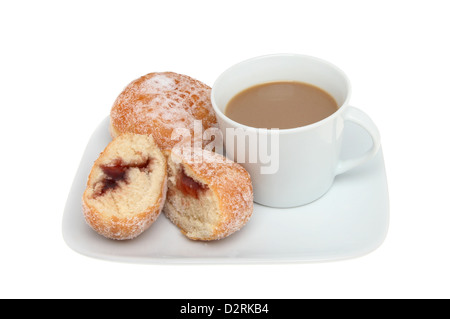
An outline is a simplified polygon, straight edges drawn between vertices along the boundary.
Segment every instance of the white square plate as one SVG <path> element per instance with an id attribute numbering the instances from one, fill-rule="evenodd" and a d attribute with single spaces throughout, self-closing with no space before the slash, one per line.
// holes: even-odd
<path id="1" fill-rule="evenodd" d="M 87 225 L 82 214 L 81 200 L 92 165 L 102 151 L 111 140 L 108 129 L 109 116 L 98 127 L 89 141 L 68 197 L 63 218 L 62 230 L 64 239 L 71 248 L 80 253 L 91 257 L 115 261 L 152 264 L 161 263 L 194 263 L 199 264 L 309 262 L 338 260 L 362 256 L 373 251 L 382 244 L 387 234 L 389 222 L 389 205 L 387 184 L 382 149 L 374 159 L 355 169 L 337 177 L 330 191 L 315 202 L 301 207 L 285 209 L 276 209 L 255 204 L 253 217 L 240 231 L 223 240 L 211 242 L 199 242 L 189 240 L 162 214 L 148 230 L 137 238 L 129 241 L 113 241 L 100 236 Z M 370 147 L 371 140 L 368 134 L 358 126 L 348 123 L 344 132 L 342 159 L 360 154 Z"/>

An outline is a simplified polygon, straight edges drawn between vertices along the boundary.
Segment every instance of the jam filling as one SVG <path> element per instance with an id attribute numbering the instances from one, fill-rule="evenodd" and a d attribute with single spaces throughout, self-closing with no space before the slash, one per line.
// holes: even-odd
<path id="1" fill-rule="evenodd" d="M 106 165 L 101 165 L 100 167 L 106 176 L 102 181 L 102 187 L 100 191 L 96 196 L 103 196 L 106 192 L 114 190 L 118 187 L 118 184 L 121 180 L 128 184 L 127 177 L 127 172 L 132 168 L 137 168 L 144 172 L 152 172 L 150 167 L 153 159 L 149 158 L 144 162 L 133 164 L 129 164 L 125 163 L 120 159 L 115 160 L 113 163 Z"/>
<path id="2" fill-rule="evenodd" d="M 205 191 L 208 190 L 208 186 L 196 181 L 185 173 L 184 169 L 181 169 L 180 173 L 179 173 L 177 178 L 176 187 L 184 194 L 192 197 L 198 199 L 200 194 Z"/>

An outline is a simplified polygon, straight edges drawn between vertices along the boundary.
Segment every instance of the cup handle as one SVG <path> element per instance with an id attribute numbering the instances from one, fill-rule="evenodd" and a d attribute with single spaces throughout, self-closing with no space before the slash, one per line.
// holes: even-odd
<path id="1" fill-rule="evenodd" d="M 372 158 L 376 155 L 380 147 L 380 135 L 378 129 L 374 123 L 366 113 L 357 108 L 349 106 L 344 115 L 344 121 L 349 121 L 354 123 L 360 126 L 366 130 L 371 136 L 373 144 L 371 148 L 361 156 L 354 158 L 340 161 L 337 166 L 336 175 L 341 174 L 358 166 Z"/>

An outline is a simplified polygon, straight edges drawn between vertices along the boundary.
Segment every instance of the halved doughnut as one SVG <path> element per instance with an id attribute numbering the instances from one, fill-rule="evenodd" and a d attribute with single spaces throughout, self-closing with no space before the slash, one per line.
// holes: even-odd
<path id="1" fill-rule="evenodd" d="M 205 150 L 197 150 L 187 154 L 174 151 L 168 154 L 168 192 L 166 202 L 163 210 L 165 214 L 175 225 L 179 227 L 182 233 L 192 240 L 210 241 L 224 238 L 241 229 L 251 217 L 253 210 L 253 191 L 250 176 L 242 166 L 216 153 Z"/>
<path id="2" fill-rule="evenodd" d="M 149 228 L 160 214 L 165 200 L 167 185 L 167 164 L 164 156 L 151 136 L 126 133 L 119 136 L 110 143 L 95 162 L 88 179 L 87 186 L 82 198 L 84 215 L 87 223 L 98 233 L 108 238 L 119 240 L 133 239 Z"/>

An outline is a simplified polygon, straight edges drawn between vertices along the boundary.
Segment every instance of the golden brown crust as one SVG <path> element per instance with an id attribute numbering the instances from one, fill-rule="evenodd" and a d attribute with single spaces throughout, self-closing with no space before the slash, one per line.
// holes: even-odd
<path id="1" fill-rule="evenodd" d="M 152 135 L 156 142 L 162 150 L 172 149 L 182 138 L 172 139 L 172 131 L 177 128 L 187 128 L 193 137 L 194 121 L 198 120 L 202 121 L 203 130 L 217 126 L 217 121 L 212 107 L 210 98 L 211 88 L 205 84 L 188 76 L 171 72 L 156 72 L 147 74 L 132 82 L 125 88 L 115 101 L 110 113 L 111 123 L 111 133 L 113 138 L 125 132 Z"/>
<path id="2" fill-rule="evenodd" d="M 164 205 L 167 188 L 167 163 L 164 156 L 161 154 L 164 173 L 163 182 L 160 186 L 158 194 L 154 204 L 148 207 L 144 211 L 128 216 L 115 216 L 101 211 L 91 204 L 95 194 L 92 189 L 96 179 L 96 175 L 95 168 L 98 168 L 102 163 L 104 155 L 109 153 L 111 148 L 115 146 L 112 141 L 108 145 L 95 162 L 88 178 L 87 187 L 83 194 L 82 201 L 83 214 L 88 225 L 98 233 L 103 236 L 111 239 L 120 240 L 126 240 L 135 238 L 149 228 L 153 222 L 157 219 L 161 212 Z M 155 145 L 150 135 L 145 137 L 151 139 L 153 144 Z"/>

